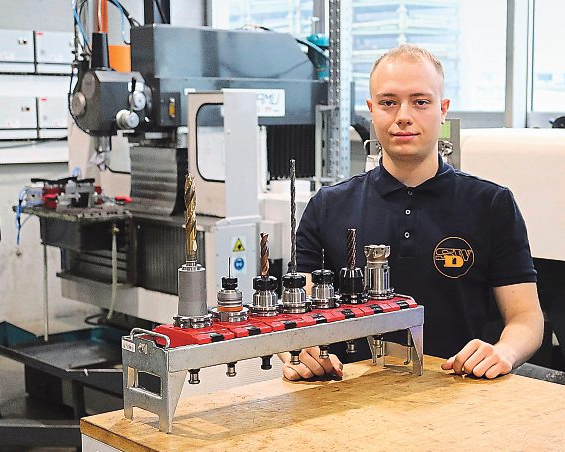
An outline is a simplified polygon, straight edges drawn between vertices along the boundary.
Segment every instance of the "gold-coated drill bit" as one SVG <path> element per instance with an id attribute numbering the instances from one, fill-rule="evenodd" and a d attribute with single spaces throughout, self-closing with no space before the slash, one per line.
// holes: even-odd
<path id="1" fill-rule="evenodd" d="M 185 180 L 184 192 L 185 212 L 186 243 L 186 248 L 187 262 L 196 262 L 197 258 L 196 226 L 196 212 L 195 214 L 196 198 L 194 178 L 192 174 L 188 173 Z"/>
<path id="2" fill-rule="evenodd" d="M 261 277 L 266 278 L 269 276 L 269 252 L 268 241 L 269 233 L 260 233 L 261 240 L 260 241 L 260 246 L 261 268 Z"/>

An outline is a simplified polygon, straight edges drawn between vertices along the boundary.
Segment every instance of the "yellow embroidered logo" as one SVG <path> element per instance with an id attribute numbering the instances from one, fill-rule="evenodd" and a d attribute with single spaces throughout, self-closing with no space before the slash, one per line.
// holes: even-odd
<path id="1" fill-rule="evenodd" d="M 440 273 L 449 278 L 459 278 L 467 273 L 474 263 L 474 251 L 467 241 L 458 237 L 447 237 L 439 242 L 434 251 L 433 259 L 435 267 Z"/>

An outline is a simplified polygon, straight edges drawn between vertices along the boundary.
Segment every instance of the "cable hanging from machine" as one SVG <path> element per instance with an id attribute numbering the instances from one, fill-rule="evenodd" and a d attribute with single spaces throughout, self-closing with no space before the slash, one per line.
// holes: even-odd
<path id="1" fill-rule="evenodd" d="M 159 0 L 154 0 L 155 4 L 157 8 L 162 21 L 162 23 L 168 23 L 167 18 L 166 20 L 165 15 Z"/>

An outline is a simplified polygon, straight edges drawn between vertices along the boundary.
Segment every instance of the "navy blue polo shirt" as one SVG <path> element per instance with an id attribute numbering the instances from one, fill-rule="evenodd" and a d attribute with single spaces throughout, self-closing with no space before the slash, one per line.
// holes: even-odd
<path id="1" fill-rule="evenodd" d="M 493 287 L 536 281 L 524 220 L 509 189 L 456 170 L 439 158 L 438 174 L 416 187 L 407 187 L 380 166 L 330 187 L 323 187 L 311 200 L 306 208 L 297 231 L 297 271 L 310 272 L 320 267 L 321 249 L 325 249 L 325 266 L 337 273 L 346 265 L 346 238 L 349 227 L 357 230 L 356 266 L 363 268 L 366 262 L 362 246 L 373 244 L 390 245 L 391 284 L 396 292 L 412 296 L 418 304 L 425 306 L 424 353 L 447 358 L 458 352 L 470 340 L 481 336 Z"/>

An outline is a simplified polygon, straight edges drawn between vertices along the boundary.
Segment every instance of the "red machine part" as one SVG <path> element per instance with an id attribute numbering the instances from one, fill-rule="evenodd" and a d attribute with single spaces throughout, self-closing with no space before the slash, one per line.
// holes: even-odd
<path id="1" fill-rule="evenodd" d="M 115 199 L 117 203 L 121 205 L 125 205 L 130 203 L 132 202 L 131 197 L 127 196 L 116 196 Z"/>
<path id="2" fill-rule="evenodd" d="M 44 187 L 42 191 L 42 198 L 44 207 L 50 209 L 56 209 L 57 205 L 57 201 L 58 195 L 62 192 L 62 188 L 58 186 L 54 186 L 52 187 Z"/>

